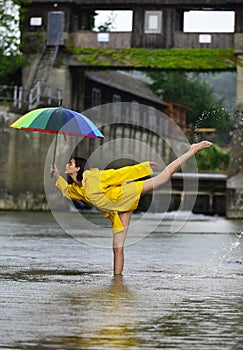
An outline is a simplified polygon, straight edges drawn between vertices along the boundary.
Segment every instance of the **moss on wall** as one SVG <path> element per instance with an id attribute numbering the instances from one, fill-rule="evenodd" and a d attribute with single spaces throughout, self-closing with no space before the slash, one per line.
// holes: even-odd
<path id="1" fill-rule="evenodd" d="M 198 70 L 202 71 L 213 70 L 232 70 L 236 69 L 236 65 L 241 63 L 236 60 L 233 49 L 158 49 L 154 50 L 133 48 L 131 49 L 121 49 L 117 50 L 96 48 L 84 48 L 69 46 L 68 51 L 77 62 L 79 65 L 98 67 L 130 68 L 151 69 L 160 69 L 171 70 L 175 69 L 188 70 Z"/>

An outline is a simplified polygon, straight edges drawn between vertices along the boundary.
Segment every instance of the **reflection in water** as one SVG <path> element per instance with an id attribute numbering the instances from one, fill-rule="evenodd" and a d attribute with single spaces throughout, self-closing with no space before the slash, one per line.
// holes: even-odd
<path id="1" fill-rule="evenodd" d="M 109 285 L 101 288 L 97 287 L 85 288 L 80 289 L 78 294 L 67 294 L 62 297 L 62 301 L 66 304 L 69 314 L 75 322 L 79 319 L 79 325 L 75 332 L 75 336 L 67 336 L 50 337 L 47 342 L 43 339 L 39 344 L 47 346 L 54 345 L 59 346 L 63 349 L 131 349 L 136 345 L 135 334 L 136 324 L 132 323 L 129 315 L 132 311 L 133 305 L 136 305 L 134 292 L 130 292 L 126 285 L 122 276 L 114 276 Z"/>
<path id="2" fill-rule="evenodd" d="M 242 350 L 242 289 L 243 265 L 234 261 L 242 261 L 242 235 L 238 234 L 241 224 L 217 218 L 207 218 L 188 223 L 179 234 L 171 234 L 169 228 L 170 221 L 164 222 L 157 231 L 139 243 L 126 249 L 126 263 L 124 275 L 111 278 L 112 255 L 110 250 L 85 246 L 63 233 L 48 214 L 0 213 L 0 296 L 0 349 L 24 349 L 87 350 L 128 349 L 225 350 Z"/>
<path id="3" fill-rule="evenodd" d="M 91 301 L 92 307 L 88 309 L 91 318 L 94 313 L 99 314 L 98 318 L 101 319 L 96 330 L 97 322 L 95 322 L 93 331 L 95 332 L 91 338 L 90 336 L 90 343 L 93 347 L 111 349 L 128 349 L 136 344 L 134 336 L 134 329 L 136 329 L 135 324 L 131 329 L 130 321 L 133 305 L 137 303 L 133 300 L 134 293 L 130 293 L 125 284 L 122 276 L 114 276 L 110 285 L 106 288 L 102 289 L 90 296 L 92 300 L 95 300 L 95 304 Z"/>

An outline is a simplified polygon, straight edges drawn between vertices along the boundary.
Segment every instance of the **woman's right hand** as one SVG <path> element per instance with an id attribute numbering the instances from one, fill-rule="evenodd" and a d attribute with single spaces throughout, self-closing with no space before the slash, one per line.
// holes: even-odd
<path id="1" fill-rule="evenodd" d="M 192 144 L 190 148 L 193 152 L 195 154 L 203 150 L 204 149 L 211 147 L 213 144 L 212 142 L 208 141 L 200 141 L 202 142 Z"/>
<path id="2" fill-rule="evenodd" d="M 55 164 L 53 165 L 52 163 L 50 170 L 52 178 L 54 176 L 56 178 L 60 177 L 59 176 L 59 172 L 58 169 Z"/>

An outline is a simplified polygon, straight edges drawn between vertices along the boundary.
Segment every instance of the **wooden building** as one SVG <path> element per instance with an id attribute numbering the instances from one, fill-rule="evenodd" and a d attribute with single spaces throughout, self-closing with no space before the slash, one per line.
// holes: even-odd
<path id="1" fill-rule="evenodd" d="M 85 71 L 84 88 L 85 93 L 84 100 L 84 107 L 87 109 L 101 104 L 119 102 L 133 102 L 152 107 L 164 113 L 179 126 L 182 131 L 186 133 L 186 111 L 191 108 L 177 102 L 168 101 L 164 101 L 152 92 L 152 91 L 145 83 L 123 71 L 115 71 L 111 70 L 99 71 Z"/>
<path id="2" fill-rule="evenodd" d="M 217 0 L 202 1 L 186 0 L 126 0 L 122 1 L 112 0 L 107 1 L 93 0 L 63 0 L 59 1 L 51 0 L 33 0 L 22 5 L 24 14 L 21 25 L 22 48 L 30 64 L 23 69 L 22 84 L 24 88 L 24 100 L 29 102 L 29 109 L 35 108 L 33 95 L 41 95 L 50 100 L 50 91 L 52 91 L 52 100 L 57 102 L 61 89 L 66 106 L 73 108 L 83 109 L 82 99 L 73 98 L 73 91 L 82 90 L 82 76 L 86 67 L 92 67 L 92 63 L 81 64 L 68 50 L 69 45 L 85 48 L 119 49 L 124 48 L 146 48 L 150 49 L 167 48 L 213 48 L 232 47 L 236 46 L 241 50 L 243 39 L 243 5 L 242 0 L 229 1 Z M 235 33 L 207 33 L 207 41 L 201 39 L 201 33 L 187 33 L 183 31 L 184 15 L 189 10 L 199 10 L 210 11 L 214 10 L 235 11 Z M 93 30 L 95 15 L 98 10 L 131 10 L 133 15 L 132 32 L 112 32 L 100 33 Z M 115 60 L 112 68 L 117 68 Z"/>
<path id="3" fill-rule="evenodd" d="M 178 126 L 185 132 L 186 132 L 186 111 L 191 109 L 190 107 L 180 103 L 173 101 L 166 101 L 167 107 L 167 108 L 165 111 L 166 114 L 169 115 L 170 118 L 175 121 Z"/>
<path id="4" fill-rule="evenodd" d="M 200 1 L 188 0 L 126 0 L 122 1 L 112 0 L 106 1 L 94 0 L 33 0 L 22 5 L 24 14 L 21 25 L 22 48 L 30 64 L 23 69 L 22 84 L 24 88 L 24 100 L 33 100 L 32 96 L 37 94 L 44 96 L 49 99 L 50 91 L 57 101 L 61 89 L 66 106 L 81 109 L 85 108 L 81 102 L 73 97 L 73 90 L 82 89 L 81 82 L 83 72 L 88 65 L 92 67 L 92 63 L 80 64 L 76 58 L 72 56 L 68 50 L 69 45 L 85 48 L 119 49 L 124 48 L 146 48 L 150 49 L 167 48 L 227 48 L 236 46 L 241 50 L 243 39 L 243 5 L 242 0 L 229 1 L 219 0 Z M 201 33 L 187 33 L 183 31 L 185 13 L 192 10 L 217 11 L 235 11 L 235 33 L 207 33 L 207 40 L 201 38 Z M 132 32 L 111 32 L 101 33 L 94 31 L 94 19 L 98 10 L 130 10 L 133 15 Z M 36 106 L 30 101 L 29 109 Z M 117 68 L 115 60 L 113 68 Z M 41 83 L 41 88 L 36 84 Z"/>
<path id="5" fill-rule="evenodd" d="M 85 92 L 84 105 L 85 109 L 106 103 L 121 102 L 134 102 L 153 107 L 162 112 L 166 111 L 167 104 L 160 98 L 152 92 L 152 91 L 146 84 L 123 71 L 106 70 L 102 71 L 87 71 L 85 73 L 85 84 L 84 82 Z"/>
<path id="6" fill-rule="evenodd" d="M 243 5 L 242 0 L 227 1 L 223 0 L 193 1 L 195 0 L 125 0 L 121 1 L 113 0 L 63 0 L 59 1 L 51 0 L 32 0 L 31 2 L 24 5 L 25 10 L 24 19 L 22 23 L 22 32 L 26 34 L 41 33 L 45 36 L 48 45 L 65 45 L 72 42 L 77 46 L 88 47 L 120 48 L 124 47 L 163 48 L 181 47 L 186 48 L 205 47 L 209 48 L 228 47 L 233 47 L 234 43 L 234 33 L 208 33 L 207 40 L 198 33 L 186 33 L 183 31 L 184 23 L 184 13 L 191 10 L 197 10 L 210 11 L 214 10 L 223 11 L 235 11 L 235 33 L 243 33 Z M 99 10 L 128 10 L 132 11 L 133 17 L 132 32 L 116 33 L 111 32 L 107 35 L 105 40 L 99 39 L 99 33 L 93 31 L 95 14 Z"/>

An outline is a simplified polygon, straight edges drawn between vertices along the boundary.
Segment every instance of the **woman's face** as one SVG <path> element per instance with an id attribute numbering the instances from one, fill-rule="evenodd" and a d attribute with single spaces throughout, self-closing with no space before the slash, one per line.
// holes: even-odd
<path id="1" fill-rule="evenodd" d="M 66 168 L 65 173 L 70 176 L 76 174 L 79 170 L 81 168 L 77 167 L 76 168 L 75 161 L 76 160 L 72 159 L 66 164 Z"/>

